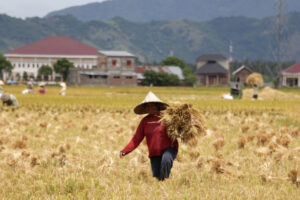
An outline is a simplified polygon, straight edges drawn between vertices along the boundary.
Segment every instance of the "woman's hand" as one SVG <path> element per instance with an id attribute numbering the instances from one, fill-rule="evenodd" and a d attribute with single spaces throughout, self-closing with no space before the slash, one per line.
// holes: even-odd
<path id="1" fill-rule="evenodd" d="M 120 158 L 123 158 L 126 154 L 127 153 L 121 152 L 120 153 Z"/>

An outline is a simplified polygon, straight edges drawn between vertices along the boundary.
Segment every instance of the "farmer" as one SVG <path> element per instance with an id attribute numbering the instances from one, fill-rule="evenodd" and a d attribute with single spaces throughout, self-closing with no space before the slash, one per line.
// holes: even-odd
<path id="1" fill-rule="evenodd" d="M 0 81 L 0 93 L 4 92 L 3 91 L 4 82 L 1 80 Z"/>
<path id="2" fill-rule="evenodd" d="M 253 99 L 258 99 L 258 87 L 255 83 L 254 85 L 254 88 Z"/>
<path id="3" fill-rule="evenodd" d="M 33 78 L 30 78 L 30 79 L 27 84 L 27 87 L 28 93 L 34 93 L 34 87 L 33 89 L 34 82 Z"/>
<path id="4" fill-rule="evenodd" d="M 18 102 L 15 96 L 11 94 L 5 93 L 0 93 L 0 99 L 2 100 L 3 104 L 3 105 L 12 106 L 18 106 Z"/>
<path id="5" fill-rule="evenodd" d="M 127 145 L 120 153 L 120 157 L 123 157 L 135 149 L 146 136 L 146 140 L 148 148 L 152 171 L 152 175 L 159 180 L 163 181 L 165 178 L 169 178 L 174 159 L 175 159 L 178 151 L 178 144 L 177 140 L 173 141 L 167 136 L 166 129 L 159 121 L 160 119 L 160 111 L 165 109 L 168 105 L 160 100 L 160 99 L 151 92 L 149 92 L 145 98 L 143 102 L 134 108 L 134 112 L 137 114 L 148 114 L 141 121 L 137 129 L 135 134 L 131 140 Z"/>
<path id="6" fill-rule="evenodd" d="M 65 96 L 66 95 L 66 91 L 67 87 L 65 82 L 61 82 L 60 85 L 62 87 L 59 93 L 60 95 Z"/>
<path id="7" fill-rule="evenodd" d="M 46 89 L 45 84 L 46 83 L 42 82 L 39 84 L 38 91 L 40 94 L 45 94 L 46 93 Z"/>

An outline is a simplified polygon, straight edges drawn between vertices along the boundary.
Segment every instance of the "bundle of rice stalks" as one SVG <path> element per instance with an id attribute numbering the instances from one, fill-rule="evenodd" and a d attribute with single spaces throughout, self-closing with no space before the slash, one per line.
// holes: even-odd
<path id="1" fill-rule="evenodd" d="M 247 78 L 247 82 L 248 86 L 253 87 L 255 86 L 253 85 L 262 86 L 264 85 L 264 82 L 261 74 L 257 73 L 254 73 L 250 74 Z"/>
<path id="2" fill-rule="evenodd" d="M 173 140 L 179 139 L 180 138 L 182 142 L 187 143 L 191 140 L 205 132 L 206 129 L 202 121 L 200 113 L 189 104 L 176 104 L 168 107 L 166 110 L 162 112 L 162 116 L 161 123 L 166 126 L 168 136 Z"/>

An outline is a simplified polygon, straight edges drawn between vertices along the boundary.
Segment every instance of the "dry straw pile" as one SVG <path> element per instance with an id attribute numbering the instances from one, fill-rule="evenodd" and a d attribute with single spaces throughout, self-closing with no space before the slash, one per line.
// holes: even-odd
<path id="1" fill-rule="evenodd" d="M 178 139 L 180 138 L 182 142 L 186 143 L 189 142 L 197 136 L 201 135 L 205 130 L 206 129 L 204 125 L 203 124 L 200 113 L 189 104 L 176 104 L 168 107 L 162 114 L 162 118 L 161 120 L 162 124 L 166 126 L 168 136 L 173 140 Z"/>
<path id="2" fill-rule="evenodd" d="M 275 89 L 273 89 L 269 87 L 264 87 L 259 93 L 259 97 L 265 100 L 285 100 L 300 99 L 300 96 L 290 93 L 283 92 Z M 244 90 L 243 91 L 243 95 L 242 99 L 251 99 L 253 94 L 253 89 L 246 89 Z"/>
<path id="3" fill-rule="evenodd" d="M 254 87 L 254 85 L 261 86 L 265 85 L 264 84 L 264 82 L 261 74 L 257 73 L 253 73 L 249 75 L 247 79 L 247 83 L 249 87 Z"/>

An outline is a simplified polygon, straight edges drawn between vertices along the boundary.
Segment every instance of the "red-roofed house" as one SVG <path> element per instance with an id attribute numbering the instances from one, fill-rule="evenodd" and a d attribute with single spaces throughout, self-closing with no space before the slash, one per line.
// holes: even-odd
<path id="1" fill-rule="evenodd" d="M 24 71 L 31 77 L 37 77 L 38 73 L 38 69 L 43 65 L 47 65 L 53 68 L 53 65 L 58 59 L 65 58 L 74 64 L 75 68 L 90 69 L 97 67 L 98 63 L 98 57 L 99 53 L 97 49 L 74 39 L 70 37 L 56 36 L 52 36 L 46 38 L 27 45 L 8 52 L 3 55 L 11 62 L 14 67 L 12 74 L 14 80 L 22 79 Z M 55 74 L 53 72 L 53 77 Z"/>
<path id="2" fill-rule="evenodd" d="M 300 87 L 300 62 L 289 67 L 282 71 L 281 70 L 280 77 L 280 84 L 281 86 L 294 87 Z"/>

